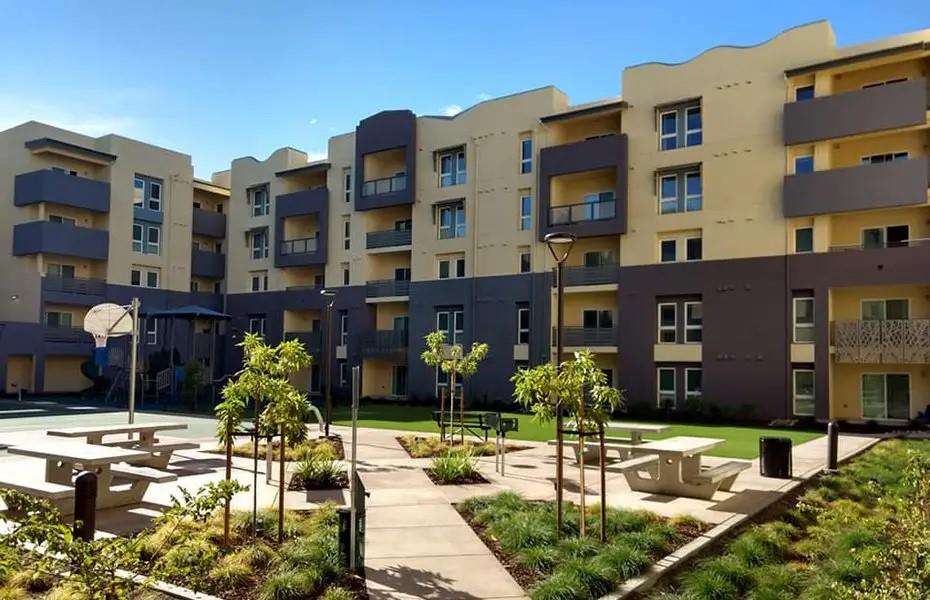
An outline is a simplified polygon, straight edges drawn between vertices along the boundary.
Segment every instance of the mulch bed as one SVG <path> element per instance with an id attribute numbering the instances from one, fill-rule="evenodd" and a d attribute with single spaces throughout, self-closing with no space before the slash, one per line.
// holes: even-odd
<path id="1" fill-rule="evenodd" d="M 315 481 L 308 482 L 303 480 L 296 474 L 293 475 L 288 485 L 288 490 L 293 491 L 303 491 L 326 490 L 344 489 L 349 487 L 349 481 L 346 473 L 342 472 L 336 481 L 319 482 Z"/>
<path id="2" fill-rule="evenodd" d="M 429 456 L 414 456 L 407 442 L 403 437 L 400 436 L 395 438 L 396 440 L 411 458 L 430 458 L 442 455 L 444 451 L 439 451 Z M 505 453 L 510 453 L 530 449 L 532 446 L 527 446 L 512 444 L 505 444 L 504 449 Z M 466 440 L 466 446 L 473 446 L 476 450 L 482 448 L 486 442 Z M 494 456 L 493 450 L 489 452 L 478 452 L 475 456 Z M 451 448 L 461 448 L 461 443 L 456 441 L 451 444 Z M 414 440 L 421 441 L 429 438 L 422 436 L 416 436 Z M 493 444 L 493 441 L 487 443 Z"/>
<path id="3" fill-rule="evenodd" d="M 488 484 L 491 482 L 478 473 L 476 473 L 473 477 L 465 478 L 451 482 L 438 480 L 433 474 L 431 469 L 424 469 L 424 471 L 430 479 L 435 485 L 459 485 L 482 484 Z"/>

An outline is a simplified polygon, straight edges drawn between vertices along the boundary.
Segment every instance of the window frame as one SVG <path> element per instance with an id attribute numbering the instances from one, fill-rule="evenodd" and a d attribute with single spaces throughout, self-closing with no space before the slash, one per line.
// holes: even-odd
<path id="1" fill-rule="evenodd" d="M 860 414 L 862 419 L 880 421 L 905 421 L 910 419 L 911 411 L 911 405 L 913 401 L 913 380 L 910 373 L 897 371 L 881 372 L 867 371 L 860 374 Z M 895 417 L 889 416 L 888 395 L 888 376 L 903 376 L 907 378 L 908 388 L 908 406 L 907 415 L 903 417 Z M 865 378 L 870 376 L 881 376 L 883 384 L 883 396 L 884 412 L 883 416 L 869 416 L 865 414 L 865 400 L 864 396 L 865 386 Z"/>
<path id="2" fill-rule="evenodd" d="M 341 311 L 340 315 L 340 331 L 339 329 L 340 337 L 340 346 L 347 346 L 348 336 L 349 333 L 348 328 L 348 315 L 347 311 Z"/>
<path id="3" fill-rule="evenodd" d="M 146 208 L 153 211 L 161 212 L 162 208 L 162 185 L 159 181 L 149 180 L 148 185 L 148 193 L 146 199 Z M 158 190 L 158 197 L 155 198 L 154 190 Z"/>
<path id="4" fill-rule="evenodd" d="M 662 409 L 669 407 L 673 409 L 677 407 L 677 369 L 674 367 L 661 366 L 656 368 L 657 398 L 656 396 L 657 408 Z M 662 372 L 671 372 L 672 376 L 672 388 L 663 390 L 662 387 Z M 663 396 L 666 400 L 670 399 L 671 402 L 663 402 Z"/>
<path id="5" fill-rule="evenodd" d="M 807 85 L 797 86 L 794 89 L 794 101 L 797 102 L 809 101 L 815 98 L 815 88 L 814 84 L 805 84 Z M 811 96 L 806 98 L 798 98 L 798 92 L 802 90 L 810 90 Z"/>
<path id="6" fill-rule="evenodd" d="M 438 165 L 438 184 L 440 188 L 451 187 L 467 183 L 467 161 L 464 149 L 456 149 L 447 151 L 440 153 L 437 159 Z M 448 159 L 449 171 L 444 171 L 444 159 Z"/>
<path id="7" fill-rule="evenodd" d="M 792 299 L 792 343 L 797 344 L 816 344 L 816 304 L 814 296 L 797 296 Z M 799 313 L 798 308 L 798 303 L 810 303 L 810 323 L 798 323 L 798 317 Z M 798 337 L 798 330 L 810 330 L 811 340 L 803 340 Z"/>
<path id="8" fill-rule="evenodd" d="M 266 315 L 256 315 L 248 315 L 249 322 L 248 327 L 248 333 L 258 334 L 262 338 L 264 338 L 266 333 Z"/>
<path id="9" fill-rule="evenodd" d="M 911 299 L 908 297 L 893 297 L 891 298 L 864 298 L 860 299 L 860 320 L 865 321 L 907 320 L 911 320 Z M 904 302 L 907 310 L 907 315 L 906 319 L 888 319 L 887 302 Z M 864 308 L 866 303 L 881 303 L 882 309 L 882 315 L 880 319 L 866 319 Z"/>
<path id="10" fill-rule="evenodd" d="M 267 229 L 260 230 L 254 230 L 250 232 L 250 247 L 252 260 L 262 260 L 268 258 L 268 243 L 269 233 Z M 256 245 L 256 239 L 262 240 L 262 244 Z"/>
<path id="11" fill-rule="evenodd" d="M 684 237 L 685 255 L 685 262 L 694 262 L 703 260 L 703 236 Z M 699 250 L 697 258 L 691 258 L 691 252 L 690 243 L 695 242 L 696 240 L 699 244 L 698 249 Z"/>
<path id="12" fill-rule="evenodd" d="M 807 368 L 792 368 L 792 412 L 796 416 L 814 417 L 816 408 L 816 373 L 815 369 Z M 811 379 L 811 394 L 798 394 L 798 374 L 809 374 Z M 803 412 L 798 409 L 798 400 L 809 401 L 811 408 L 810 412 Z"/>
<path id="13" fill-rule="evenodd" d="M 521 249 L 519 253 L 519 274 L 532 273 L 532 252 L 526 249 Z"/>
<path id="14" fill-rule="evenodd" d="M 812 226 L 794 227 L 794 252 L 798 254 L 814 253 L 814 227 Z M 798 239 L 799 232 L 810 231 L 810 250 L 799 250 Z"/>
<path id="15" fill-rule="evenodd" d="M 684 344 L 703 344 L 703 310 L 702 301 L 686 301 L 683 303 L 684 323 Z M 691 317 L 689 314 L 689 308 L 696 305 L 700 308 L 700 323 L 695 325 L 690 323 Z M 698 332 L 697 339 L 692 339 L 688 332 Z"/>
<path id="16" fill-rule="evenodd" d="M 675 214 L 679 212 L 679 173 L 663 174 L 659 173 L 659 215 L 671 214 Z M 663 183 L 667 180 L 674 181 L 674 196 L 665 196 Z M 672 210 L 666 210 L 666 206 L 671 202 Z"/>
<path id="17" fill-rule="evenodd" d="M 531 174 L 533 171 L 533 139 L 531 134 L 521 135 L 519 143 L 520 147 L 520 174 Z"/>
<path id="18" fill-rule="evenodd" d="M 438 207 L 437 232 L 437 240 L 443 240 L 464 238 L 466 230 L 465 211 L 464 203 L 460 202 L 456 202 Z M 449 215 L 449 223 L 444 225 L 443 218 L 444 213 Z"/>
<path id="19" fill-rule="evenodd" d="M 260 185 L 248 189 L 247 192 L 249 196 L 249 202 L 252 208 L 252 218 L 268 216 L 270 212 L 270 203 L 268 187 L 267 185 Z M 256 201 L 260 193 L 263 199 L 260 203 Z"/>
<path id="20" fill-rule="evenodd" d="M 347 168 L 343 170 L 344 201 L 348 203 L 352 201 L 352 172 L 351 168 Z"/>
<path id="21" fill-rule="evenodd" d="M 133 185 L 133 207 L 144 208 L 146 205 L 145 180 L 137 176 L 134 176 Z"/>
<path id="22" fill-rule="evenodd" d="M 160 272 L 156 270 L 145 270 L 146 279 L 144 287 L 151 289 L 160 289 Z M 152 280 L 154 275 L 154 285 L 151 285 Z"/>
<path id="23" fill-rule="evenodd" d="M 800 175 L 812 173 L 815 171 L 815 158 L 813 154 L 805 154 L 803 155 L 798 155 L 794 157 L 793 166 L 795 176 L 800 174 Z M 798 162 L 805 159 L 809 159 L 810 163 L 810 171 L 798 171 Z"/>
<path id="24" fill-rule="evenodd" d="M 529 344 L 530 338 L 531 323 L 530 318 L 530 308 L 526 306 L 519 306 L 517 309 L 517 345 L 525 345 Z M 524 316 L 525 314 L 526 326 L 523 325 Z"/>
<path id="25" fill-rule="evenodd" d="M 342 229 L 343 239 L 343 250 L 351 250 L 351 219 L 347 217 L 343 219 L 343 225 Z"/>
<path id="26" fill-rule="evenodd" d="M 158 341 L 158 336 L 157 319 L 151 318 L 145 318 L 144 333 L 145 345 L 157 345 Z"/>
<path id="27" fill-rule="evenodd" d="M 132 227 L 131 240 L 132 252 L 144 253 L 145 243 L 145 228 L 143 223 L 139 222 L 133 222 Z"/>
<path id="28" fill-rule="evenodd" d="M 684 369 L 685 389 L 685 399 L 703 399 L 703 367 L 687 367 Z M 700 373 L 701 381 L 700 389 L 696 392 L 689 389 L 691 385 L 690 376 L 695 372 Z"/>
<path id="29" fill-rule="evenodd" d="M 698 146 L 703 144 L 703 116 L 702 105 L 698 104 L 699 105 L 686 107 L 684 109 L 684 120 L 685 130 L 684 134 L 685 142 L 684 147 Z M 700 121 L 700 126 L 695 129 L 691 129 L 689 123 L 689 116 L 693 111 L 697 111 Z M 695 134 L 700 135 L 699 140 L 695 143 L 690 143 L 690 136 Z"/>
<path id="30" fill-rule="evenodd" d="M 662 264 L 673 263 L 678 262 L 678 238 L 665 238 L 659 240 L 659 263 Z M 670 260 L 665 260 L 664 247 L 666 244 L 670 244 L 674 249 L 674 257 Z"/>
<path id="31" fill-rule="evenodd" d="M 657 302 L 657 344 L 678 344 L 678 302 Z M 673 310 L 673 321 L 671 325 L 662 325 L 662 308 L 671 306 Z M 672 331 L 672 340 L 664 340 L 662 333 Z"/>
<path id="32" fill-rule="evenodd" d="M 130 286 L 135 287 L 142 287 L 142 269 L 130 269 Z M 138 277 L 138 281 L 135 283 L 133 283 L 133 279 L 136 275 Z"/>
<path id="33" fill-rule="evenodd" d="M 520 201 L 519 212 L 519 229 L 522 231 L 528 231 L 532 229 L 532 196 L 529 194 L 521 194 L 519 197 Z"/>
<path id="34" fill-rule="evenodd" d="M 678 141 L 679 121 L 679 111 L 677 110 L 668 110 L 659 112 L 658 117 L 659 147 L 659 151 L 668 151 L 680 148 Z M 666 133 L 663 128 L 664 118 L 667 115 L 673 115 L 674 131 L 670 133 Z M 667 148 L 663 146 L 666 139 L 672 140 L 672 146 Z"/>
<path id="35" fill-rule="evenodd" d="M 146 224 L 145 229 L 145 242 L 144 247 L 145 249 L 144 254 L 155 255 L 160 255 L 161 225 L 153 224 Z M 152 233 L 155 233 L 156 240 L 152 242 Z"/>
<path id="36" fill-rule="evenodd" d="M 870 165 L 883 164 L 900 160 L 910 160 L 910 155 L 909 151 L 890 151 L 888 152 L 882 152 L 865 155 L 860 155 L 860 165 Z M 882 160 L 875 160 L 880 158 Z"/>

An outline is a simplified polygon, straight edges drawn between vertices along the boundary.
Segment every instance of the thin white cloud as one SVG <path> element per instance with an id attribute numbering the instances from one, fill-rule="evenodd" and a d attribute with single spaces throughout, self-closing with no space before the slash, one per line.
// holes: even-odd
<path id="1" fill-rule="evenodd" d="M 318 123 L 318 119 L 316 118 L 311 118 L 309 122 L 310 126 L 315 125 Z"/>
<path id="2" fill-rule="evenodd" d="M 138 136 L 144 128 L 144 121 L 130 114 L 117 110 L 102 112 L 90 112 L 79 101 L 77 107 L 54 104 L 41 100 L 4 94 L 0 94 L 0 131 L 30 121 L 38 121 L 94 137 L 112 133 L 129 136 Z"/>
<path id="3" fill-rule="evenodd" d="M 484 92 L 480 92 L 482 93 L 477 94 L 476 99 L 479 102 L 485 101 L 491 99 L 492 95 L 488 93 Z"/>
<path id="4" fill-rule="evenodd" d="M 454 116 L 462 111 L 462 107 L 457 104 L 450 104 L 443 107 L 442 112 L 445 116 Z"/>

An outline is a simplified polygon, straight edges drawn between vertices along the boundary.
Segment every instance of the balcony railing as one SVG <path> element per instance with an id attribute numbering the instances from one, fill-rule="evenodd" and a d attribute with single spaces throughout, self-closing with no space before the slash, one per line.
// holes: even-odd
<path id="1" fill-rule="evenodd" d="M 363 355 L 368 356 L 372 356 L 404 352 L 408 345 L 408 330 L 379 330 L 367 332 L 363 338 Z"/>
<path id="2" fill-rule="evenodd" d="M 550 207 L 549 226 L 568 225 L 587 222 L 614 219 L 616 212 L 616 200 L 604 200 L 602 201 Z"/>
<path id="3" fill-rule="evenodd" d="M 325 287 L 321 285 L 311 284 L 305 284 L 301 285 L 287 286 L 285 288 L 286 291 L 296 292 L 305 291 L 321 290 Z"/>
<path id="4" fill-rule="evenodd" d="M 568 327 L 563 327 L 563 346 L 570 347 L 608 347 L 617 345 L 616 336 L 616 329 L 612 327 L 592 328 L 572 326 Z M 556 341 L 556 328 L 553 328 L 552 337 L 552 344 L 555 345 Z"/>
<path id="5" fill-rule="evenodd" d="M 564 286 L 578 286 L 608 284 L 617 282 L 618 272 L 618 266 L 615 264 L 605 264 L 594 266 L 574 266 L 563 268 Z M 557 286 L 557 281 L 553 278 L 553 286 Z"/>
<path id="6" fill-rule="evenodd" d="M 102 280 L 58 276 L 54 275 L 46 275 L 43 280 L 43 291 L 96 296 L 106 296 L 106 282 Z"/>
<path id="7" fill-rule="evenodd" d="M 279 251 L 280 255 L 285 256 L 307 254 L 311 254 L 316 252 L 318 247 L 318 237 L 312 237 L 288 240 L 284 240 L 280 242 Z"/>
<path id="8" fill-rule="evenodd" d="M 915 247 L 930 244 L 930 238 L 916 238 L 912 239 L 891 242 L 887 242 L 885 246 L 881 247 L 866 246 L 862 244 L 837 245 L 829 247 L 829 252 L 836 252 L 857 251 L 890 248 L 894 248 Z"/>
<path id="9" fill-rule="evenodd" d="M 406 230 L 392 230 L 368 232 L 366 238 L 366 249 L 372 249 L 410 245 L 412 241 L 412 231 L 408 229 Z"/>
<path id="10" fill-rule="evenodd" d="M 372 180 L 364 181 L 362 187 L 362 196 L 374 196 L 407 190 L 407 178 L 406 174 L 402 174 L 389 177 Z"/>
<path id="11" fill-rule="evenodd" d="M 901 320 L 836 321 L 833 326 L 833 339 L 836 350 L 835 355 L 836 362 L 845 363 L 897 364 L 912 363 L 925 364 L 930 362 L 930 319 L 910 319 Z"/>
<path id="12" fill-rule="evenodd" d="M 409 286 L 410 282 L 405 280 L 376 280 L 367 282 L 366 287 L 366 297 L 370 298 L 383 297 L 409 296 Z"/>
<path id="13" fill-rule="evenodd" d="M 54 254 L 98 260 L 108 260 L 109 231 L 105 229 L 88 228 L 69 224 L 49 221 L 33 221 L 16 224 L 13 229 L 13 255 L 18 256 L 40 253 Z"/>
<path id="14" fill-rule="evenodd" d="M 92 343 L 92 336 L 81 328 L 75 327 L 48 326 L 45 331 L 44 336 L 45 341 L 52 342 L 81 343 Z"/>
<path id="15" fill-rule="evenodd" d="M 191 264 L 191 274 L 195 276 L 216 279 L 222 279 L 225 275 L 226 262 L 225 259 L 225 254 L 202 249 L 198 247 L 192 247 Z"/>
<path id="16" fill-rule="evenodd" d="M 322 347 L 322 331 L 289 331 L 284 334 L 285 340 L 295 339 L 301 342 L 308 351 L 320 351 Z"/>

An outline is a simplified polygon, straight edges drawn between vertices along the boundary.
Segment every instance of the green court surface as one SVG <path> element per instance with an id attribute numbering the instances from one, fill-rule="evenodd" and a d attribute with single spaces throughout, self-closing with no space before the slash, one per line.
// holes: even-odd
<path id="1" fill-rule="evenodd" d="M 757 457 L 759 438 L 765 436 L 788 437 L 795 445 L 820 437 L 822 433 L 790 429 L 781 429 L 752 426 L 681 424 L 670 424 L 670 428 L 660 434 L 646 435 L 645 439 L 662 439 L 675 436 L 693 436 L 719 438 L 727 440 L 726 444 L 713 450 L 712 454 L 720 457 L 749 459 Z M 433 407 L 413 405 L 387 404 L 366 404 L 359 408 L 359 426 L 364 427 L 438 433 L 438 428 L 432 418 Z M 543 425 L 536 422 L 531 415 L 512 413 L 502 413 L 506 416 L 519 418 L 519 431 L 508 434 L 508 438 L 519 440 L 546 441 L 554 438 L 554 424 Z M 335 424 L 349 425 L 351 416 L 347 406 L 336 406 L 334 410 Z"/>

